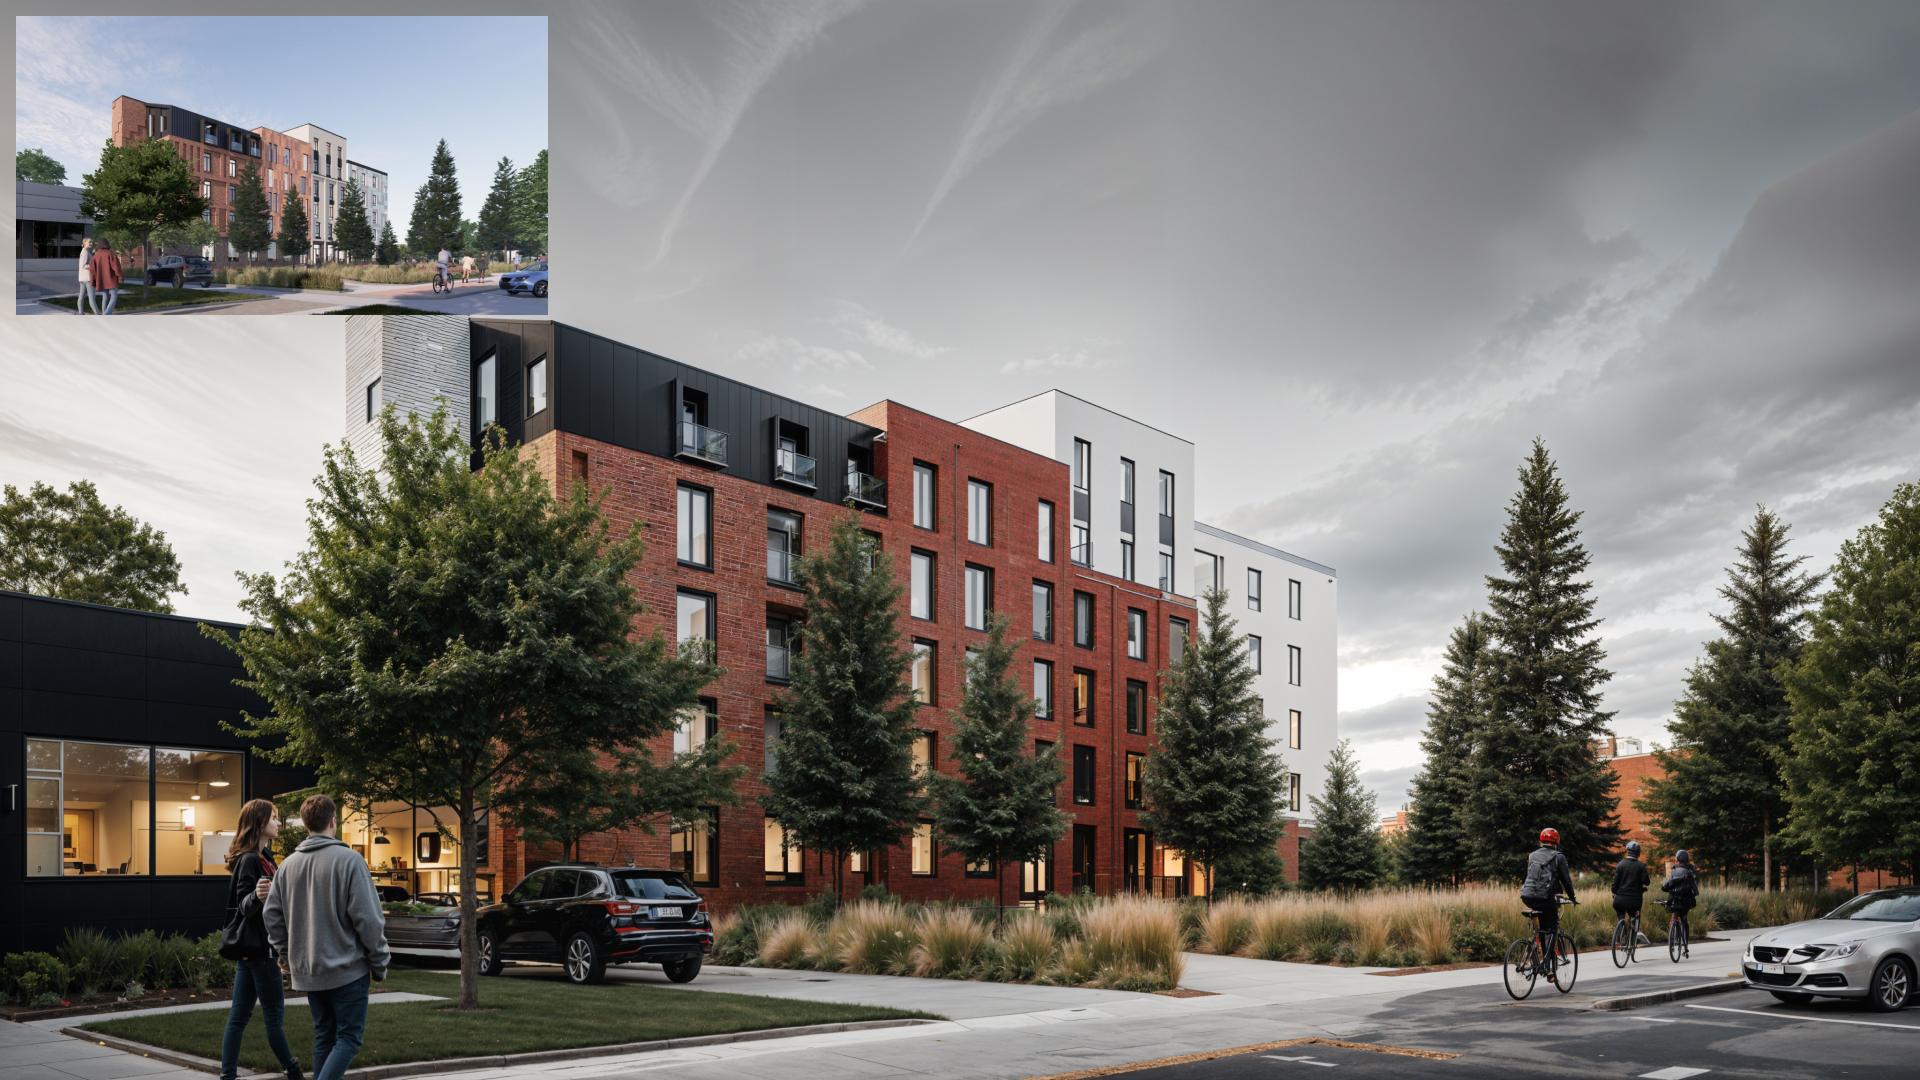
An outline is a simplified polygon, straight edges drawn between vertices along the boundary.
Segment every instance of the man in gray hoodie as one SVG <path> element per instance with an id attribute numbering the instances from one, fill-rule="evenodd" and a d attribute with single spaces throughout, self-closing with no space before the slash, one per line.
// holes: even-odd
<path id="1" fill-rule="evenodd" d="M 299 813 L 311 835 L 285 860 L 273 880 L 263 913 L 267 934 L 296 991 L 306 992 L 315 1032 L 312 1080 L 342 1080 L 363 1042 L 370 984 L 385 979 L 390 955 L 384 932 L 384 916 L 366 861 L 337 837 L 337 808 L 326 795 L 314 795 L 303 802 Z"/>

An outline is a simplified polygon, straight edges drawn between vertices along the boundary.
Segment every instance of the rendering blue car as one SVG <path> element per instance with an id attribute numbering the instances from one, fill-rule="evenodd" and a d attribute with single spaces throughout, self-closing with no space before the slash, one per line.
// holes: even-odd
<path id="1" fill-rule="evenodd" d="M 499 287 L 513 296 L 525 291 L 535 297 L 544 298 L 548 295 L 548 260 L 540 260 L 522 269 L 503 274 L 499 280 Z"/>

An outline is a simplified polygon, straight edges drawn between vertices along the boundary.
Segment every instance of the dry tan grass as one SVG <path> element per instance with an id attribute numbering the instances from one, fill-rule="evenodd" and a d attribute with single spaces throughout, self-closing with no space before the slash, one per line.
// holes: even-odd
<path id="1" fill-rule="evenodd" d="M 944 908 L 929 912 L 920 921 L 921 942 L 913 955 L 913 973 L 921 977 L 942 977 L 965 974 L 975 967 L 992 935 L 988 928 L 975 920 L 971 912 L 962 908 Z"/>
<path id="2" fill-rule="evenodd" d="M 1050 927 L 1036 912 L 1020 912 L 1007 921 L 1002 939 L 1002 968 L 1005 977 L 1016 980 L 1030 980 L 1045 972 L 1054 965 L 1059 949 L 1058 943 Z"/>
<path id="3" fill-rule="evenodd" d="M 1236 895 L 1214 902 L 1203 916 L 1200 929 L 1202 943 L 1208 951 L 1223 955 L 1240 954 L 1254 938 L 1253 905 L 1242 897 Z"/>
<path id="4" fill-rule="evenodd" d="M 1414 947 L 1424 965 L 1439 965 L 1453 962 L 1453 952 L 1451 944 L 1451 925 L 1444 911 L 1427 911 L 1416 916 L 1411 933 Z"/>
<path id="5" fill-rule="evenodd" d="M 834 927 L 839 933 L 841 965 L 847 970 L 860 973 L 877 974 L 908 971 L 915 950 L 920 942 L 920 927 L 918 921 L 896 904 L 861 902 L 840 908 L 834 919 Z"/>
<path id="6" fill-rule="evenodd" d="M 764 966 L 786 968 L 809 968 L 812 957 L 817 954 L 816 931 L 804 914 L 795 909 L 764 930 L 760 939 L 759 958 Z"/>
<path id="7" fill-rule="evenodd" d="M 1096 906 L 1081 914 L 1082 936 L 1103 984 L 1114 988 L 1144 989 L 1143 980 L 1161 982 L 1154 989 L 1176 989 L 1184 972 L 1183 936 L 1177 909 L 1169 903 L 1141 896 L 1120 896 Z"/>

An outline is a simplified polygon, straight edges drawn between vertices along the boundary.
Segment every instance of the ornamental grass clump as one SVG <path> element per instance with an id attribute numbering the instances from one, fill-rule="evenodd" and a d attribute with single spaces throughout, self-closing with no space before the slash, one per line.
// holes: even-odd
<path id="1" fill-rule="evenodd" d="M 1102 986 L 1115 988 L 1167 990 L 1177 988 L 1185 966 L 1179 914 L 1169 905 L 1138 896 L 1121 896 L 1082 913 L 1083 941 Z"/>
<path id="2" fill-rule="evenodd" d="M 1060 948 L 1051 928 L 1042 917 L 1034 913 L 1021 912 L 1008 919 L 1001 942 L 1002 947 L 999 956 L 1000 978 L 1010 981 L 1033 981 L 1054 965 Z"/>
<path id="3" fill-rule="evenodd" d="M 1208 951 L 1221 955 L 1237 955 L 1252 941 L 1254 933 L 1253 905 L 1241 896 L 1235 895 L 1216 902 L 1201 918 L 1199 924 L 1199 941 Z"/>
<path id="4" fill-rule="evenodd" d="M 112 975 L 117 951 L 102 929 L 95 927 L 70 927 L 58 952 L 60 960 L 67 965 L 81 1000 L 93 1000 Z"/>
<path id="5" fill-rule="evenodd" d="M 865 974 L 903 974 L 912 968 L 914 954 L 921 941 L 921 928 L 914 916 L 896 903 L 881 901 L 860 901 L 842 908 L 836 915 L 836 927 L 842 931 L 840 961 L 844 970 Z"/>
<path id="6" fill-rule="evenodd" d="M 800 969 L 810 969 L 812 958 L 817 955 L 816 928 L 805 914 L 796 910 L 777 919 L 762 929 L 759 940 L 759 960 L 767 967 Z"/>
<path id="7" fill-rule="evenodd" d="M 991 930 L 979 922 L 968 909 L 951 907 L 927 911 L 921 921 L 921 942 L 913 955 L 913 974 L 922 977 L 965 977 L 975 969 L 991 936 Z"/>
<path id="8" fill-rule="evenodd" d="M 1452 924 L 1444 911 L 1434 910 L 1422 913 L 1414 920 L 1411 930 L 1412 945 L 1421 963 L 1425 965 L 1441 965 L 1453 962 L 1452 935 Z"/>
<path id="9" fill-rule="evenodd" d="M 1253 930 L 1248 952 L 1255 958 L 1272 961 L 1287 961 L 1300 949 L 1302 941 L 1301 904 L 1289 898 L 1270 901 L 1256 906 L 1253 912 Z"/>

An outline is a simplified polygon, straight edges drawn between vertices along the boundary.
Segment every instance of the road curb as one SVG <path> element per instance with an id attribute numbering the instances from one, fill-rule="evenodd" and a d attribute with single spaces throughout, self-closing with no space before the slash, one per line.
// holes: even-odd
<path id="1" fill-rule="evenodd" d="M 1728 992 L 1745 988 L 1745 980 L 1737 977 L 1712 983 L 1700 984 L 1597 1001 L 1590 1006 L 1594 1011 L 1618 1011 L 1690 998 Z"/>
<path id="2" fill-rule="evenodd" d="M 78 1039 L 106 1046 L 113 1049 L 146 1057 L 217 1075 L 222 1069 L 219 1061 L 87 1030 L 79 1027 L 60 1028 L 60 1033 Z"/>

